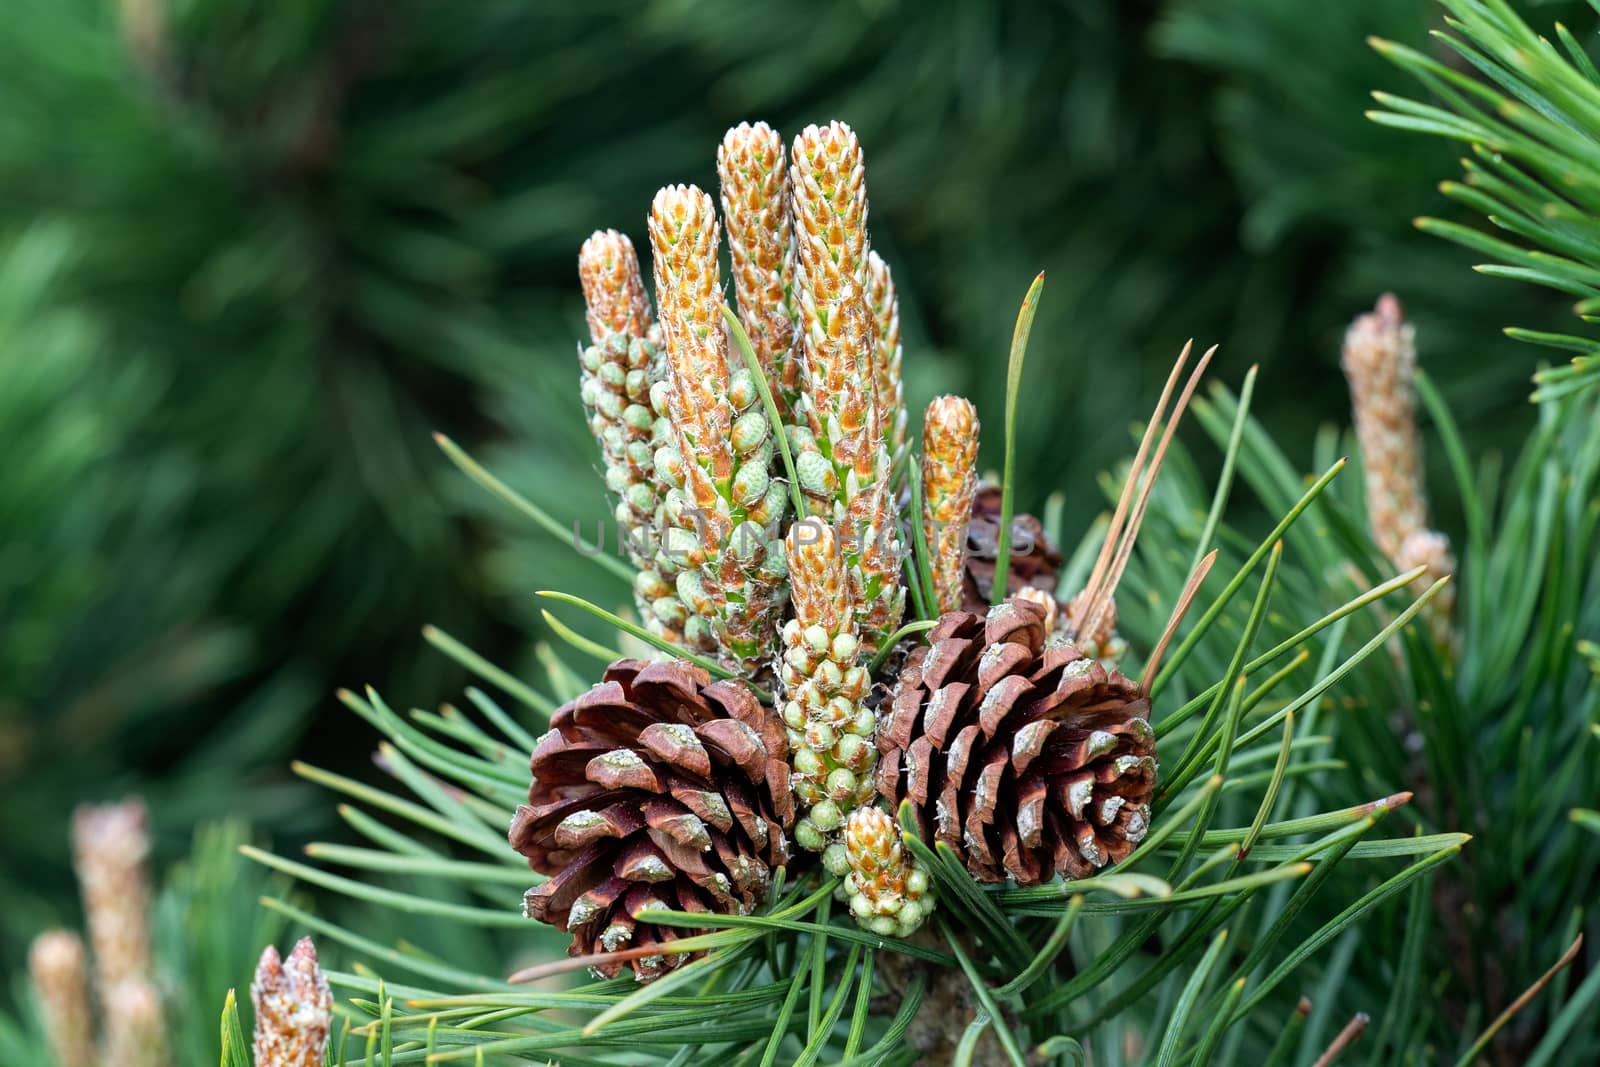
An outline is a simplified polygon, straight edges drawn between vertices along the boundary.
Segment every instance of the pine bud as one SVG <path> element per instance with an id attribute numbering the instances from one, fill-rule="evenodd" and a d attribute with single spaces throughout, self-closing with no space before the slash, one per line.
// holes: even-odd
<path id="1" fill-rule="evenodd" d="M 29 972 L 40 1014 L 57 1067 L 93 1067 L 94 1053 L 91 1025 L 86 954 L 82 940 L 73 932 L 55 929 L 40 935 L 31 943 L 29 954 Z"/>
<path id="2" fill-rule="evenodd" d="M 1373 311 L 1357 317 L 1346 333 L 1341 361 L 1351 390 L 1354 423 L 1364 466 L 1368 516 L 1373 540 L 1390 561 L 1403 570 L 1426 564 L 1430 583 L 1447 574 L 1455 566 L 1446 536 L 1428 528 L 1428 512 L 1422 477 L 1422 451 L 1416 417 L 1415 373 L 1416 355 L 1414 327 L 1404 321 L 1401 305 L 1392 294 L 1383 294 Z M 1429 603 L 1429 619 L 1435 637 L 1442 645 L 1450 645 L 1454 592 L 1447 588 Z"/>
<path id="3" fill-rule="evenodd" d="M 860 926 L 880 935 L 906 937 L 913 933 L 933 910 L 935 901 L 931 893 L 928 873 L 903 847 L 898 830 L 891 816 L 876 807 L 863 807 L 852 813 L 846 823 L 843 840 L 848 872 L 844 887 L 852 916 Z"/>
<path id="4" fill-rule="evenodd" d="M 935 398 L 926 409 L 923 433 L 923 514 L 921 519 L 930 556 L 929 562 L 940 614 L 961 608 L 963 600 L 964 557 L 967 539 L 967 526 L 977 486 L 977 461 L 980 426 L 973 403 L 959 396 L 943 396 Z"/>
<path id="5" fill-rule="evenodd" d="M 798 338 L 792 296 L 795 268 L 795 248 L 790 216 L 789 177 L 782 138 L 764 122 L 729 128 L 718 151 L 718 173 L 740 319 L 767 378 L 781 414 L 786 420 L 798 397 L 800 382 L 795 344 Z"/>
<path id="6" fill-rule="evenodd" d="M 1411 531 L 1402 542 L 1394 564 L 1402 571 L 1421 566 L 1427 567 L 1423 580 L 1430 584 L 1454 572 L 1456 567 L 1456 560 L 1451 550 L 1449 540 L 1442 532 L 1423 529 Z M 1436 644 L 1443 648 L 1453 648 L 1455 638 L 1452 623 L 1455 600 L 1455 589 L 1453 585 L 1447 585 L 1440 589 L 1430 602 L 1427 616 L 1430 632 Z"/>
<path id="7" fill-rule="evenodd" d="M 1355 426 L 1364 461 L 1369 519 L 1375 541 L 1387 557 L 1394 561 L 1407 534 L 1426 526 L 1427 511 L 1421 478 L 1421 446 L 1416 422 L 1414 380 L 1416 361 L 1414 328 L 1404 321 L 1400 304 L 1392 294 L 1382 296 L 1373 312 L 1358 316 L 1346 333 L 1341 361 L 1351 390 Z"/>
<path id="8" fill-rule="evenodd" d="M 149 927 L 150 893 L 146 864 L 150 846 L 144 802 L 132 799 L 123 803 L 79 807 L 72 818 L 74 862 L 83 898 L 94 955 L 97 985 L 103 1002 L 109 1007 L 112 992 L 125 983 L 146 983 L 151 972 L 150 932 Z"/>
<path id="9" fill-rule="evenodd" d="M 838 520 L 852 497 L 851 482 L 865 487 L 887 473 L 889 461 L 875 410 L 871 367 L 875 345 L 872 320 L 861 289 L 852 281 L 845 282 L 846 295 L 818 310 L 811 292 L 802 292 L 802 304 L 812 325 L 805 338 L 805 393 L 803 400 L 811 440 L 832 465 L 837 476 L 832 493 L 812 501 L 811 514 Z"/>
<path id="10" fill-rule="evenodd" d="M 158 991 L 153 983 L 145 979 L 130 979 L 118 983 L 104 995 L 105 1028 L 103 1062 L 121 1067 L 172 1067 L 172 1057 Z"/>
<path id="11" fill-rule="evenodd" d="M 256 1018 L 254 1036 L 255 1067 L 323 1067 L 332 1017 L 332 996 L 328 982 L 320 969 L 312 939 L 303 937 L 285 960 L 281 960 L 275 947 L 268 944 L 261 956 L 251 989 Z"/>

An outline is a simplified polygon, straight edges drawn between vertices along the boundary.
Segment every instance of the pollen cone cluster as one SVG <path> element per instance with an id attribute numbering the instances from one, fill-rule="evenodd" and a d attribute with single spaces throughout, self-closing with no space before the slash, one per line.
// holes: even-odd
<path id="1" fill-rule="evenodd" d="M 251 988 L 255 1017 L 253 1042 L 255 1067 L 323 1067 L 332 1019 L 333 1001 L 329 984 L 321 970 L 312 940 L 304 936 L 285 959 L 281 959 L 275 946 L 268 945 L 261 955 Z"/>
<path id="2" fill-rule="evenodd" d="M 852 593 L 841 540 L 831 527 L 816 518 L 794 523 L 785 540 L 795 616 L 783 625 L 780 677 L 783 689 L 783 714 L 793 766 L 792 785 L 801 810 L 795 833 L 797 844 L 810 851 L 821 851 L 852 811 L 873 797 L 872 772 L 878 756 L 873 741 L 877 718 L 865 702 L 871 684 L 853 610 Z"/>
<path id="3" fill-rule="evenodd" d="M 962 608 L 969 520 L 972 514 L 977 487 L 977 461 L 980 425 L 972 402 L 957 396 L 940 396 L 931 401 L 925 412 L 923 436 L 922 519 L 938 612 L 948 612 Z"/>
<path id="4" fill-rule="evenodd" d="M 1416 418 L 1416 352 L 1414 327 L 1405 321 L 1399 301 L 1391 294 L 1382 296 L 1373 311 L 1357 317 L 1346 333 L 1341 360 L 1351 392 L 1354 423 L 1363 461 L 1369 526 L 1376 545 L 1395 566 L 1404 570 L 1427 565 L 1427 581 L 1432 582 L 1454 571 L 1455 563 L 1446 536 L 1429 528 L 1426 496 L 1422 478 L 1422 450 Z M 1430 624 L 1437 642 L 1450 645 L 1454 595 L 1449 585 L 1430 601 Z"/>
<path id="5" fill-rule="evenodd" d="M 740 681 L 711 682 L 705 671 L 686 663 L 619 660 L 608 668 L 601 684 L 557 710 L 531 758 L 532 781 L 528 804 L 517 809 L 509 840 L 535 871 L 551 877 L 525 894 L 525 912 L 572 934 L 570 956 L 599 956 L 591 965 L 607 978 L 630 966 L 641 981 L 660 976 L 694 956 L 665 951 L 672 942 L 696 931 L 653 924 L 637 918 L 643 911 L 661 909 L 722 915 L 747 913 L 766 898 L 774 870 L 786 863 L 793 812 L 784 726 Z"/>
<path id="6" fill-rule="evenodd" d="M 864 807 L 852 813 L 845 826 L 843 844 L 849 866 L 844 885 L 850 912 L 859 925 L 879 935 L 905 937 L 915 932 L 934 908 L 927 871 L 903 848 L 899 830 L 891 816 L 875 807 Z"/>
<path id="7" fill-rule="evenodd" d="M 580 349 L 581 394 L 592 433 L 600 446 L 605 483 L 616 500 L 617 532 L 637 573 L 634 593 L 639 613 L 652 632 L 697 652 L 710 649 L 709 630 L 689 625 L 689 616 L 672 583 L 677 570 L 660 551 L 660 509 L 662 503 L 655 476 L 654 455 L 659 439 L 658 415 L 651 401 L 651 387 L 665 375 L 659 351 L 659 330 L 654 326 L 635 248 L 627 236 L 613 230 L 595 232 L 580 249 L 579 269 L 586 305 L 591 344 Z"/>
<path id="8" fill-rule="evenodd" d="M 725 664 L 748 676 L 759 676 L 769 665 L 777 619 L 787 596 L 779 530 L 787 508 L 786 486 L 771 475 L 776 444 L 754 379 L 746 367 L 730 362 L 717 257 L 719 226 L 711 197 L 692 185 L 660 189 L 653 203 L 649 220 L 658 301 L 667 351 L 667 376 L 654 389 L 656 408 L 665 412 L 670 438 L 655 452 L 656 475 L 669 487 L 665 495 L 666 553 L 685 567 L 676 579 L 677 593 L 692 614 L 706 620 Z"/>
<path id="9" fill-rule="evenodd" d="M 949 612 L 929 634 L 929 644 L 914 651 L 897 681 L 888 713 L 877 734 L 881 757 L 877 778 L 878 790 L 893 806 L 910 799 L 927 834 L 952 848 L 979 881 L 996 882 L 1011 876 L 1021 885 L 1037 885 L 1054 877 L 1081 878 L 1125 858 L 1146 833 L 1156 773 L 1154 734 L 1148 722 L 1149 705 L 1138 685 L 1062 641 L 1047 642 L 1044 609 L 1030 600 L 1013 597 L 983 614 Z"/>
<path id="10" fill-rule="evenodd" d="M 886 268 L 875 275 L 870 267 L 863 154 L 852 130 L 837 121 L 826 127 L 809 126 L 795 139 L 791 154 L 791 184 L 799 273 L 804 428 L 795 432 L 796 471 L 809 513 L 843 530 L 861 642 L 873 650 L 899 625 L 905 602 L 900 576 L 903 554 L 895 495 L 891 483 L 891 445 L 895 424 L 904 422 L 898 366 L 898 314 Z M 881 305 L 876 315 L 871 299 L 876 295 Z"/>

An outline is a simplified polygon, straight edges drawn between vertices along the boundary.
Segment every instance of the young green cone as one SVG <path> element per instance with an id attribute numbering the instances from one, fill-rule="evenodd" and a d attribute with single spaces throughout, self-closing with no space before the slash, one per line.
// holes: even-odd
<path id="1" fill-rule="evenodd" d="M 900 833 L 891 816 L 877 807 L 862 807 L 850 814 L 842 837 L 847 869 L 843 887 L 853 919 L 862 927 L 880 935 L 906 937 L 917 930 L 935 907 L 927 871 L 903 848 Z"/>
<path id="2" fill-rule="evenodd" d="M 654 453 L 658 444 L 658 418 L 651 399 L 651 386 L 665 374 L 659 351 L 659 330 L 654 327 L 634 245 L 626 235 L 611 230 L 595 232 L 581 247 L 579 267 L 592 343 L 580 350 L 581 392 L 592 432 L 601 448 L 606 486 L 617 499 L 615 516 L 622 541 L 636 570 L 635 597 L 640 615 L 652 632 L 698 651 L 709 650 L 708 633 L 698 632 L 691 638 L 684 631 L 689 617 L 672 584 L 676 569 L 661 559 L 659 518 L 661 501 L 654 470 Z"/>
<path id="3" fill-rule="evenodd" d="M 939 614 L 960 609 L 962 605 L 967 526 L 977 486 L 977 461 L 980 425 L 974 405 L 963 397 L 947 395 L 935 398 L 926 408 L 923 433 L 923 525 Z"/>
<path id="4" fill-rule="evenodd" d="M 693 614 L 706 621 L 726 665 L 752 677 L 768 669 L 776 620 L 786 597 L 783 552 L 775 536 L 789 502 L 784 484 L 770 475 L 776 445 L 753 378 L 745 367 L 730 365 L 717 258 L 719 228 L 711 197 L 696 187 L 679 185 L 658 191 L 649 219 L 658 299 L 667 353 L 667 377 L 652 390 L 656 406 L 665 413 L 670 438 L 655 453 L 656 474 L 668 487 L 663 507 L 666 555 L 685 566 L 675 581 L 678 595 Z"/>
<path id="5" fill-rule="evenodd" d="M 872 680 L 862 662 L 866 653 L 859 638 L 844 550 L 837 532 L 814 517 L 792 524 L 785 541 L 795 617 L 783 625 L 780 677 L 783 688 L 782 716 L 788 732 L 793 786 L 800 808 L 794 839 L 807 851 L 821 851 L 851 812 L 871 798 L 877 753 L 873 743 L 876 719 L 864 702 Z"/>
<path id="6" fill-rule="evenodd" d="M 796 138 L 792 149 L 791 182 L 799 271 L 804 427 L 791 435 L 797 474 L 809 514 L 839 526 L 847 540 L 845 548 L 860 641 L 872 651 L 898 626 L 905 606 L 900 574 L 904 550 L 900 540 L 897 508 L 890 480 L 892 469 L 886 423 L 878 408 L 876 366 L 880 330 L 868 298 L 867 206 L 861 148 L 849 126 L 835 122 L 824 128 L 808 127 Z"/>

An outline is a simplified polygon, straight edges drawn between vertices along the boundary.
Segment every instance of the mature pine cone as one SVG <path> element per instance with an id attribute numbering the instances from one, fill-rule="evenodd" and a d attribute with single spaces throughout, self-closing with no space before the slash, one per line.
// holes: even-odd
<path id="1" fill-rule="evenodd" d="M 1001 515 L 1001 487 L 986 482 L 979 487 L 974 497 L 967 529 L 967 547 L 963 588 L 965 610 L 983 613 L 991 603 Z M 1030 513 L 1013 513 L 1011 549 L 1007 594 L 1012 595 L 1029 586 L 1042 591 L 1056 593 L 1057 574 L 1064 558 L 1046 533 L 1041 521 Z"/>
<path id="2" fill-rule="evenodd" d="M 610 665 L 599 685 L 557 710 L 531 758 L 532 781 L 528 805 L 518 807 L 509 840 L 536 871 L 553 877 L 525 894 L 526 914 L 573 933 L 569 954 L 577 956 L 662 945 L 695 931 L 637 922 L 635 916 L 647 908 L 734 915 L 748 912 L 765 900 L 774 870 L 788 861 L 787 832 L 794 822 L 784 724 L 739 681 L 711 682 L 706 671 L 681 661 L 648 662 L 622 659 Z M 630 961 L 636 976 L 647 981 L 695 957 L 693 953 L 648 954 Z M 619 959 L 595 966 L 599 973 L 613 978 L 627 963 Z"/>
<path id="3" fill-rule="evenodd" d="M 1022 885 L 1041 884 L 1057 874 L 1078 879 L 1125 858 L 1146 833 L 1156 772 L 1155 736 L 1148 723 L 1149 703 L 1136 684 L 1059 639 L 1047 642 L 1044 608 L 1025 598 L 1012 598 L 982 615 L 965 611 L 945 614 L 929 635 L 929 644 L 914 651 L 902 672 L 878 732 L 880 793 L 894 805 L 909 797 L 927 833 L 950 846 L 980 881 L 997 882 L 1009 875 Z"/>

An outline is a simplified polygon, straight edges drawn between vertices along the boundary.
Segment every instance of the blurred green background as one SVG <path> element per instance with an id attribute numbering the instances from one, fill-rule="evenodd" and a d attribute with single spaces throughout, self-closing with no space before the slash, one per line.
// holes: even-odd
<path id="1" fill-rule="evenodd" d="M 1550 321 L 1556 298 L 1472 274 L 1469 254 L 1414 232 L 1413 215 L 1459 216 L 1434 189 L 1454 168 L 1452 146 L 1382 129 L 1362 117 L 1372 88 L 1412 89 L 1363 43 L 1373 33 L 1425 47 L 1434 8 L 1425 0 L 1343 0 L 1308 11 L 1304 0 L 1067 0 L 989 5 L 956 0 L 751 4 L 736 0 L 556 3 L 503 0 L 12 0 L 0 25 L 0 918 L 4 969 L 45 922 L 78 922 L 65 830 L 72 803 L 139 792 L 151 798 L 163 859 L 183 852 L 197 817 L 244 814 L 260 831 L 291 841 L 332 817 L 286 771 L 294 753 L 362 775 L 371 735 L 334 705 L 333 688 L 380 681 L 395 698 L 428 705 L 459 686 L 418 634 L 433 622 L 500 663 L 526 662 L 538 630 L 529 592 L 553 584 L 589 596 L 603 588 L 550 539 L 526 533 L 442 460 L 428 432 L 445 430 L 566 523 L 607 514 L 577 396 L 573 346 L 583 331 L 574 255 L 591 229 L 616 226 L 642 243 L 650 194 L 668 181 L 714 186 L 714 148 L 727 125 L 762 117 L 786 133 L 834 117 L 853 124 L 867 151 L 873 239 L 897 272 L 912 407 L 945 390 L 970 394 L 997 427 L 1006 345 L 1020 298 L 1037 270 L 1048 274 L 1019 425 L 1024 507 L 1063 487 L 1074 532 L 1100 510 L 1094 476 L 1129 448 L 1128 417 L 1142 411 L 1186 337 L 1223 345 L 1212 375 L 1231 382 L 1260 362 L 1257 409 L 1291 455 L 1304 454 L 1317 425 L 1347 410 L 1337 344 L 1348 319 L 1392 288 L 1418 324 L 1422 358 L 1447 391 L 1476 451 L 1520 436 L 1533 357 L 1499 328 Z M 1534 14 L 1539 25 L 1582 7 L 1555 3 Z"/>

